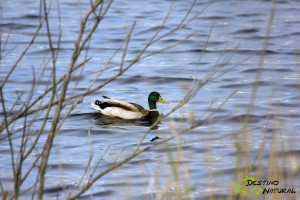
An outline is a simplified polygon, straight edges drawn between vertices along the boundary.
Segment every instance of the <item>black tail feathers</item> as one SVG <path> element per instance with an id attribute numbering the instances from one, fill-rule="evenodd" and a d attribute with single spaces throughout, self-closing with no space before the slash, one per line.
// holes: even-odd
<path id="1" fill-rule="evenodd" d="M 108 107 L 112 107 L 106 102 L 104 102 L 97 100 L 95 101 L 95 105 L 97 105 L 102 109 L 104 109 Z"/>

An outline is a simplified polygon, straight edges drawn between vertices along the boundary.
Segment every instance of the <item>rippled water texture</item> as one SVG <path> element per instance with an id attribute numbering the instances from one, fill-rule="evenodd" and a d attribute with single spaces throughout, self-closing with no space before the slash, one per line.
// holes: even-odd
<path id="1" fill-rule="evenodd" d="M 147 97 L 150 91 L 159 91 L 163 98 L 168 100 L 170 104 L 158 104 L 158 109 L 163 113 L 167 113 L 180 102 L 195 81 L 204 81 L 209 74 L 217 68 L 220 69 L 190 102 L 174 113 L 147 134 L 141 146 L 154 145 L 157 141 L 150 142 L 153 137 L 168 138 L 187 127 L 194 121 L 203 120 L 201 126 L 187 132 L 165 144 L 155 146 L 99 179 L 81 198 L 86 199 L 155 199 L 176 197 L 179 183 L 190 198 L 208 198 L 213 194 L 216 199 L 225 199 L 232 192 L 232 182 L 243 181 L 236 177 L 237 172 L 253 165 L 251 176 L 260 176 L 255 173 L 261 169 L 263 180 L 268 179 L 271 169 L 282 172 L 278 178 L 281 187 L 287 187 L 293 183 L 298 199 L 300 192 L 299 160 L 300 156 L 300 95 L 300 57 L 299 53 L 300 25 L 300 2 L 291 0 L 277 0 L 269 38 L 266 38 L 272 6 L 272 1 L 240 1 L 228 0 L 209 3 L 197 0 L 192 15 L 206 8 L 201 14 L 188 24 L 148 49 L 146 53 L 154 53 L 193 34 L 182 44 L 138 62 L 123 75 L 99 90 L 85 97 L 65 120 L 55 139 L 47 169 L 45 188 L 45 199 L 64 199 L 80 182 L 84 183 L 95 169 L 97 174 L 105 170 L 115 162 L 123 159 L 134 151 L 148 129 L 146 124 L 137 120 L 127 121 L 105 117 L 93 110 L 90 103 L 104 95 L 114 98 L 138 103 L 147 108 Z M 78 94 L 86 89 L 100 72 L 115 50 L 122 44 L 135 20 L 136 24 L 128 49 L 126 61 L 130 61 L 144 46 L 158 29 L 162 27 L 162 33 L 172 29 L 182 20 L 191 5 L 192 1 L 120 1 L 115 1 L 89 43 L 89 50 L 86 57 L 90 59 L 82 71 L 71 79 L 72 94 Z M 1 1 L 1 18 L 0 25 L 2 57 L 0 64 L 0 79 L 2 83 L 13 65 L 30 42 L 39 24 L 39 1 L 17 0 Z M 34 95 L 38 95 L 47 88 L 51 75 L 51 56 L 46 29 L 43 25 L 33 45 L 12 74 L 2 90 L 6 109 L 13 108 L 12 113 L 16 113 L 23 104 L 13 105 L 17 98 L 24 102 L 36 76 L 43 74 Z M 89 6 L 90 1 L 65 0 L 60 2 L 59 6 L 53 1 L 49 14 L 51 33 L 56 48 L 58 39 L 61 38 L 57 61 L 57 77 L 62 76 L 68 68 L 82 17 Z M 0 136 L 0 169 L 1 191 L 14 191 L 10 144 L 4 130 Z M 24 172 L 32 165 L 32 161 L 42 149 L 51 127 L 51 117 L 35 149 L 24 164 Z M 37 163 L 35 168 L 23 184 L 22 191 L 31 190 L 22 197 L 31 199 L 39 167 Z M 12 143 L 16 155 L 20 146 L 24 120 L 20 120 L 13 127 L 14 133 Z M 112 67 L 99 76 L 96 83 L 101 84 L 120 69 Z M 40 114 L 30 128 L 29 132 L 36 133 L 45 116 Z M 238 165 L 238 155 L 246 149 L 250 150 L 248 165 L 246 160 Z M 111 61 L 110 66 L 121 66 L 122 52 Z M 270 151 L 277 160 L 275 168 L 270 167 Z M 163 19 L 171 9 L 171 13 L 165 25 L 161 26 Z M 0 121 L 4 120 L 3 105 L 0 107 Z M 90 167 L 86 169 L 91 155 L 93 159 Z M 272 198 L 265 194 L 263 198 Z M 250 120 L 246 127 L 244 122 Z M 176 178 L 181 180 L 177 185 Z M 92 21 L 88 26 L 92 27 Z"/>

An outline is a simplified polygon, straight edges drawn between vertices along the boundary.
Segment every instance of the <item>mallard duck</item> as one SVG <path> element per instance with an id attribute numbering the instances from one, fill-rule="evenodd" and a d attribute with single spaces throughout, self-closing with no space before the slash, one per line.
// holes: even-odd
<path id="1" fill-rule="evenodd" d="M 93 103 L 91 103 L 92 107 L 97 110 L 104 115 L 106 115 L 112 117 L 116 117 L 124 119 L 143 119 L 143 118 L 147 120 L 151 123 L 155 122 L 158 118 L 159 117 L 159 113 L 157 110 L 156 103 L 159 102 L 164 103 L 168 103 L 167 101 L 162 98 L 158 92 L 153 91 L 149 94 L 148 98 L 149 110 L 144 109 L 141 105 L 134 103 L 115 100 L 112 99 L 106 96 L 103 96 L 104 100 L 105 101 L 101 101 L 97 100 Z"/>

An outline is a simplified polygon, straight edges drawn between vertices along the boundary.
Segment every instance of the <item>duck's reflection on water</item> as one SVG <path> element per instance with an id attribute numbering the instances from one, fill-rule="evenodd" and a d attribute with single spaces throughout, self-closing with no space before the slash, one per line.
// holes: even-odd
<path id="1" fill-rule="evenodd" d="M 150 128 L 151 124 L 145 119 L 124 119 L 113 117 L 106 116 L 100 113 L 91 113 L 92 117 L 95 121 L 95 124 L 100 127 L 102 128 L 116 126 L 149 126 Z M 159 127 L 159 123 L 151 128 L 153 130 L 157 130 Z"/>

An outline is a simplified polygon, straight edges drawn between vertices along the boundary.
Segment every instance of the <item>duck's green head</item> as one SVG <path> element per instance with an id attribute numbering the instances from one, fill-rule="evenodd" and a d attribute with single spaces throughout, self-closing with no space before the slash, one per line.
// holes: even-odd
<path id="1" fill-rule="evenodd" d="M 149 106 L 150 110 L 154 109 L 158 109 L 156 107 L 156 102 L 167 103 L 168 103 L 167 101 L 162 98 L 158 92 L 153 91 L 153 92 L 150 93 L 148 99 Z"/>

